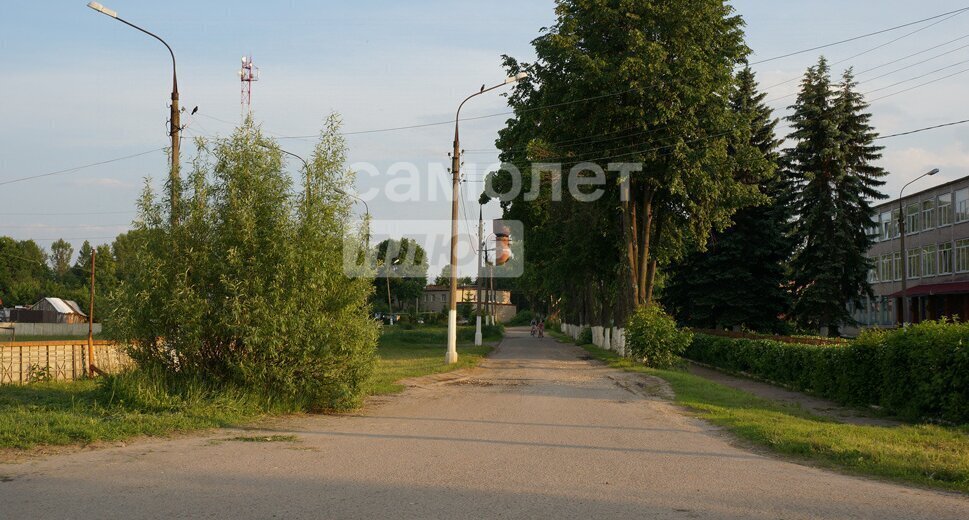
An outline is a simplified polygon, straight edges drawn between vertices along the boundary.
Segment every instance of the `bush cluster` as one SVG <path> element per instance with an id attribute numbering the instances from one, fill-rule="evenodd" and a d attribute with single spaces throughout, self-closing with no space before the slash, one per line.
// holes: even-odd
<path id="1" fill-rule="evenodd" d="M 576 345 L 588 345 L 593 344 L 593 334 L 591 328 L 585 327 L 580 332 L 576 340 Z"/>
<path id="2" fill-rule="evenodd" d="M 518 312 L 508 323 L 509 326 L 525 326 L 530 325 L 531 321 L 535 316 L 532 311 L 527 309 L 523 309 Z"/>
<path id="3" fill-rule="evenodd" d="M 199 144 L 199 156 L 180 196 L 174 220 L 167 210 L 169 202 L 153 195 L 148 187 L 142 199 L 136 253 L 131 260 L 136 275 L 111 296 L 114 311 L 106 325 L 111 337 L 131 345 L 131 354 L 142 369 L 178 377 L 198 377 L 224 386 L 249 390 L 307 409 L 345 409 L 359 404 L 374 366 L 378 328 L 370 317 L 371 280 L 365 276 L 349 277 L 344 273 L 344 255 L 362 251 L 364 234 L 354 228 L 349 201 L 336 190 L 347 190 L 351 175 L 345 167 L 346 151 L 336 119 L 330 119 L 308 167 L 308 188 L 294 186 L 284 167 L 281 152 L 249 121 L 230 138 Z"/>
<path id="4" fill-rule="evenodd" d="M 680 329 L 673 318 L 657 305 L 648 305 L 639 308 L 629 319 L 625 331 L 625 341 L 627 351 L 631 357 L 642 362 L 648 366 L 656 368 L 667 368 L 677 364 L 680 355 L 685 351 L 692 341 L 693 335 L 688 329 Z"/>
<path id="5" fill-rule="evenodd" d="M 786 343 L 770 340 L 738 339 L 697 334 L 684 357 L 731 371 L 739 372 L 813 393 L 845 404 L 866 406 L 878 405 L 901 417 L 912 420 L 941 420 L 958 423 L 969 423 L 969 323 L 924 322 L 897 331 L 867 331 L 856 340 L 844 345 L 815 345 Z"/>

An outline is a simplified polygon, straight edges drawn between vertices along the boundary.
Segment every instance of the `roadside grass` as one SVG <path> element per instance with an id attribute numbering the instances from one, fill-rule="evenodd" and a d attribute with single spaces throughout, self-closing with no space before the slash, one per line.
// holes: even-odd
<path id="1" fill-rule="evenodd" d="M 681 371 L 649 369 L 613 353 L 590 345 L 583 345 L 590 355 L 614 368 L 656 376 L 666 380 L 676 393 L 675 402 L 696 413 L 698 417 L 725 428 L 739 438 L 786 456 L 853 473 L 954 491 L 969 492 L 969 426 L 943 426 L 927 424 L 909 424 L 893 427 L 852 425 L 817 416 L 798 407 L 763 399 L 746 392 L 730 388 Z M 570 340 L 560 335 L 556 336 L 564 341 Z"/>
<path id="2" fill-rule="evenodd" d="M 410 330 L 400 329 L 387 330 L 382 334 L 378 349 L 378 367 L 372 382 L 371 395 L 391 394 L 401 392 L 405 387 L 396 382 L 406 379 L 472 367 L 477 365 L 493 348 L 487 344 L 501 340 L 501 334 L 494 330 L 487 330 L 483 338 L 486 344 L 476 348 L 473 344 L 474 327 L 459 327 L 458 364 L 449 366 L 444 362 L 447 340 L 447 329 L 434 327 Z"/>
<path id="3" fill-rule="evenodd" d="M 103 379 L 0 386 L 0 449 L 26 450 L 43 446 L 76 445 L 116 441 L 138 436 L 161 436 L 179 432 L 244 425 L 262 417 L 295 412 L 287 404 L 274 401 L 256 393 L 214 386 L 201 379 L 166 381 L 165 376 L 144 371 L 134 371 Z M 462 328 L 459 337 L 459 365 L 445 365 L 446 329 L 388 330 L 381 336 L 378 348 L 378 362 L 368 394 L 373 395 L 401 392 L 404 387 L 395 383 L 399 380 L 474 366 L 491 350 L 491 346 L 473 347 L 473 328 Z M 485 340 L 498 341 L 501 336 L 493 333 Z"/>

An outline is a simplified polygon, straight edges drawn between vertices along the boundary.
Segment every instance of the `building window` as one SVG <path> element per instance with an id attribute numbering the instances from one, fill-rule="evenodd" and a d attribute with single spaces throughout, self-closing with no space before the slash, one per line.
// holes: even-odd
<path id="1" fill-rule="evenodd" d="M 955 192 L 954 196 L 955 200 L 955 222 L 963 222 L 969 220 L 969 187 Z"/>
<path id="2" fill-rule="evenodd" d="M 953 270 L 953 250 L 951 241 L 938 245 L 938 274 L 942 275 L 945 274 L 951 274 Z"/>
<path id="3" fill-rule="evenodd" d="M 955 248 L 955 262 L 956 272 L 969 272 L 969 239 L 956 241 Z"/>
<path id="4" fill-rule="evenodd" d="M 891 226 L 891 238 L 897 238 L 900 236 L 900 232 L 899 225 L 901 216 L 900 209 L 892 209 Z"/>
<path id="5" fill-rule="evenodd" d="M 880 266 L 879 281 L 888 282 L 894 279 L 894 274 L 892 262 L 892 255 L 882 255 L 880 262 Z"/>
<path id="6" fill-rule="evenodd" d="M 951 192 L 937 196 L 936 208 L 937 206 L 937 225 L 940 227 L 950 225 L 953 221 L 952 196 Z"/>
<path id="7" fill-rule="evenodd" d="M 936 222 L 935 201 L 931 199 L 922 202 L 922 229 L 925 230 L 936 228 Z"/>
<path id="8" fill-rule="evenodd" d="M 883 297 L 883 307 L 885 311 L 885 315 L 883 318 L 882 323 L 885 325 L 893 325 L 895 320 L 895 313 L 894 306 L 895 300 L 892 298 Z"/>
<path id="9" fill-rule="evenodd" d="M 923 277 L 935 276 L 937 273 L 937 247 L 933 245 L 931 246 L 922 247 L 922 264 L 921 273 Z"/>
<path id="10" fill-rule="evenodd" d="M 912 234 L 920 232 L 920 205 L 916 202 L 915 204 L 911 204 L 906 207 L 906 234 Z"/>
<path id="11" fill-rule="evenodd" d="M 917 248 L 907 250 L 907 258 L 906 262 L 907 272 L 907 277 L 910 279 L 920 278 L 921 256 L 921 249 Z"/>
<path id="12" fill-rule="evenodd" d="M 889 240 L 892 236 L 891 212 L 886 212 L 881 214 L 879 219 L 881 228 L 881 240 Z"/>
<path id="13" fill-rule="evenodd" d="M 893 259 L 892 272 L 894 276 L 894 281 L 900 281 L 902 273 L 901 264 L 901 251 L 893 253 Z"/>

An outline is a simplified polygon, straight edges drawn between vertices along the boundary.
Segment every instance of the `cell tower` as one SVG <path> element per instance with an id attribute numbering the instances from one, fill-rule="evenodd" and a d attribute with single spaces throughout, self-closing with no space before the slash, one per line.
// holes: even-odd
<path id="1" fill-rule="evenodd" d="M 251 113 L 251 105 L 252 83 L 259 80 L 259 68 L 255 67 L 251 56 L 243 56 L 241 60 L 242 63 L 241 68 L 238 72 L 241 82 L 241 107 L 242 117 L 244 118 Z"/>

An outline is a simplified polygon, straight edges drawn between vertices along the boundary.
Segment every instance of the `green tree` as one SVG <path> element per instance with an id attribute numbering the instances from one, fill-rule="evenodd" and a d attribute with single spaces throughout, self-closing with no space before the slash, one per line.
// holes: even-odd
<path id="1" fill-rule="evenodd" d="M 818 328 L 827 327 L 832 335 L 837 334 L 840 325 L 854 323 L 849 306 L 860 304 L 861 295 L 872 294 L 866 276 L 871 266 L 866 254 L 873 240 L 866 232 L 873 226 L 871 201 L 886 197 L 876 190 L 886 172 L 871 163 L 879 157 L 880 148 L 873 144 L 876 137 L 863 97 L 855 91 L 855 84 L 849 70 L 841 85 L 832 85 L 828 62 L 823 58 L 805 74 L 793 113 L 788 119 L 793 129 L 790 137 L 796 144 L 785 152 L 786 174 L 793 192 L 790 197 L 791 207 L 797 217 L 792 229 L 797 248 L 791 264 L 794 296 L 793 315 L 804 327 Z"/>
<path id="2" fill-rule="evenodd" d="M 71 267 L 70 262 L 74 254 L 74 250 L 71 244 L 62 239 L 59 239 L 51 244 L 51 249 L 48 260 L 56 276 L 63 279 L 68 273 Z"/>
<path id="3" fill-rule="evenodd" d="M 533 42 L 538 60 L 531 64 L 505 59 L 510 74 L 528 70 L 531 78 L 519 84 L 509 100 L 516 114 L 497 140 L 502 159 L 526 172 L 524 185 L 529 186 L 537 175 L 541 193 L 532 201 L 523 196 L 502 201 L 506 218 L 525 221 L 527 265 L 523 281 L 535 288 L 528 292 L 539 301 L 558 301 L 569 320 L 603 323 L 622 321 L 635 308 L 651 301 L 663 266 L 694 248 L 703 246 L 712 230 L 725 228 L 736 209 L 762 201 L 756 184 L 770 173 L 770 161 L 736 137 L 734 129 L 743 124 L 728 103 L 734 84 L 734 68 L 750 52 L 743 41 L 742 20 L 723 0 L 687 0 L 676 2 L 618 2 L 614 0 L 559 0 L 556 5 L 557 23 Z M 570 195 L 567 185 L 571 167 L 591 162 L 608 171 L 610 163 L 635 163 L 643 167 L 621 178 L 618 173 L 607 174 L 607 191 L 594 203 L 578 200 Z M 562 163 L 565 172 L 531 170 L 533 163 Z M 498 192 L 513 183 L 510 174 L 493 175 Z M 738 181 L 737 169 L 754 173 L 755 180 Z M 554 201 L 556 190 L 565 194 L 562 202 Z M 629 185 L 624 198 L 622 185 Z"/>
<path id="4" fill-rule="evenodd" d="M 451 270 L 450 265 L 445 265 L 442 269 L 440 274 L 434 279 L 434 285 L 443 286 L 450 286 Z M 473 286 L 475 283 L 473 278 L 468 276 L 458 278 L 458 286 Z"/>
<path id="5" fill-rule="evenodd" d="M 400 240 L 388 239 L 377 245 L 376 252 L 377 270 L 378 278 L 375 282 L 375 299 L 386 302 L 388 297 L 397 300 L 403 306 L 419 298 L 427 284 L 427 277 L 428 265 L 426 253 L 422 247 L 414 240 L 406 238 Z"/>
<path id="6" fill-rule="evenodd" d="M 141 367 L 155 367 L 177 376 L 199 376 L 268 395 L 271 399 L 313 409 L 342 409 L 358 404 L 373 368 L 378 330 L 370 316 L 371 279 L 344 275 L 343 247 L 360 248 L 364 234 L 352 225 L 351 201 L 331 188 L 347 189 L 353 174 L 339 160 L 346 152 L 337 117 L 328 119 L 307 171 L 308 190 L 294 187 L 279 151 L 249 120 L 228 139 L 197 142 L 200 151 L 180 197 L 177 225 L 169 225 L 168 204 L 146 189 L 140 204 L 142 216 L 130 237 L 137 245 L 125 260 L 126 278 L 113 295 L 113 312 L 107 328 L 114 337 L 133 344 L 131 352 Z"/>
<path id="7" fill-rule="evenodd" d="M 775 176 L 760 182 L 760 190 L 771 199 L 762 204 L 742 209 L 733 218 L 734 224 L 726 230 L 713 235 L 707 250 L 693 253 L 675 267 L 669 284 L 664 292 L 663 301 L 673 312 L 681 323 L 694 327 L 708 328 L 742 326 L 763 331 L 780 331 L 784 328 L 780 317 L 789 311 L 790 299 L 787 289 L 787 263 L 792 253 L 792 245 L 787 235 L 790 214 L 783 202 L 783 185 Z M 764 102 L 766 94 L 758 91 L 754 73 L 747 67 L 739 72 L 737 86 L 731 98 L 732 107 L 746 124 L 740 127 L 743 137 L 776 167 L 778 160 L 777 150 L 780 143 L 774 132 L 778 121 Z M 741 169 L 738 174 L 741 181 L 745 181 L 749 174 Z"/>
<path id="8" fill-rule="evenodd" d="M 35 302 L 43 295 L 43 287 L 52 276 L 47 263 L 47 255 L 33 240 L 18 241 L 8 237 L 0 237 L 0 298 L 5 306 L 27 305 Z"/>

